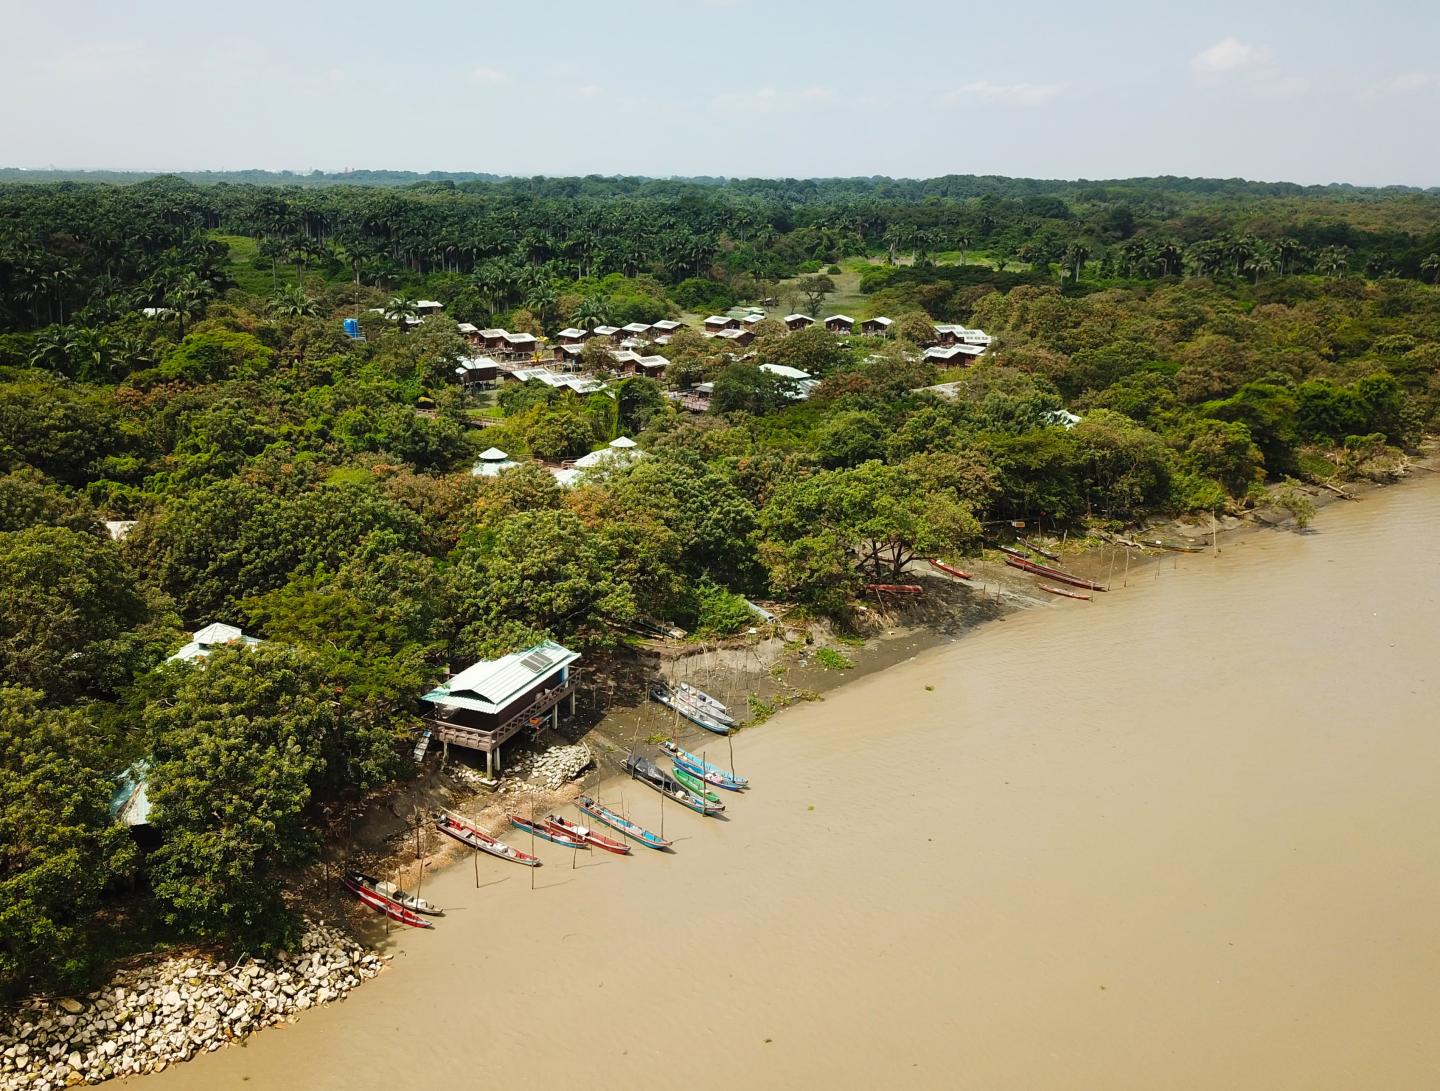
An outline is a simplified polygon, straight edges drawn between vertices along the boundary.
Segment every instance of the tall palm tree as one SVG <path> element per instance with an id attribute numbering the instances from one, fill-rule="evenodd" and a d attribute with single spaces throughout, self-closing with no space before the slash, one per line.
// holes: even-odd
<path id="1" fill-rule="evenodd" d="M 1079 283 L 1084 264 L 1091 255 L 1090 251 L 1082 242 L 1074 242 L 1065 251 L 1065 263 L 1073 272 L 1073 279 L 1075 283 Z"/>
<path id="2" fill-rule="evenodd" d="M 1419 268 L 1422 274 L 1429 274 L 1433 283 L 1440 284 L 1440 253 L 1431 253 L 1421 261 Z"/>
<path id="3" fill-rule="evenodd" d="M 1316 258 L 1316 267 L 1324 274 L 1334 277 L 1341 276 L 1348 269 L 1349 263 L 1348 250 L 1344 247 L 1332 245 L 1322 249 Z"/>
<path id="4" fill-rule="evenodd" d="M 606 324 L 606 310 L 604 300 L 597 296 L 590 296 L 583 299 L 577 306 L 570 316 L 570 321 L 580 328 L 587 329 L 593 329 L 599 325 Z"/>
<path id="5" fill-rule="evenodd" d="M 385 317 L 396 323 L 401 333 L 405 332 L 409 324 L 407 320 L 416 316 L 417 300 L 403 293 L 393 297 L 386 306 Z"/>
<path id="6" fill-rule="evenodd" d="M 319 314 L 318 304 L 313 298 L 309 297 L 299 285 L 291 285 L 281 290 L 274 295 L 267 305 L 270 314 L 277 317 L 292 318 L 313 317 Z"/>

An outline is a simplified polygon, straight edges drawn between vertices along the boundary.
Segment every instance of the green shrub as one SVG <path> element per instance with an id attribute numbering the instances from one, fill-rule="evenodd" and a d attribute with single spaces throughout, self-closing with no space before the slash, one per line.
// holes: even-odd
<path id="1" fill-rule="evenodd" d="M 709 580 L 704 580 L 698 584 L 695 591 L 696 607 L 696 633 L 704 635 L 727 635 L 739 631 L 753 623 L 754 617 L 744 598 Z"/>
<path id="2" fill-rule="evenodd" d="M 853 668 L 854 663 L 841 653 L 831 648 L 820 648 L 815 655 L 816 662 L 826 670 L 847 670 Z"/>

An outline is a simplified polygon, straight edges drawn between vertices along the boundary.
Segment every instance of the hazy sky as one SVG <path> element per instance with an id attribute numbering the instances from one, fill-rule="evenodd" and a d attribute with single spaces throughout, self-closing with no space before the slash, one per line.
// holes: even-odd
<path id="1" fill-rule="evenodd" d="M 808 4 L 774 0 L 430 0 L 424 3 L 171 0 L 0 0 L 0 166 L 155 169 L 343 169 L 352 167 L 563 174 L 603 173 L 798 176 L 982 173 L 1065 178 L 1173 174 L 1328 182 L 1440 184 L 1440 4 L 1432 0 L 1165 3 L 998 0 L 982 5 L 926 0 Z"/>

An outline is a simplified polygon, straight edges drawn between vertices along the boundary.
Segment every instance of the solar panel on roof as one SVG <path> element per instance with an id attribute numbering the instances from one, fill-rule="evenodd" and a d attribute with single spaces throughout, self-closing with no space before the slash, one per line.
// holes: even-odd
<path id="1" fill-rule="evenodd" d="M 548 651 L 542 649 L 533 652 L 522 660 L 520 665 L 528 671 L 538 671 L 550 665 L 552 659 Z"/>

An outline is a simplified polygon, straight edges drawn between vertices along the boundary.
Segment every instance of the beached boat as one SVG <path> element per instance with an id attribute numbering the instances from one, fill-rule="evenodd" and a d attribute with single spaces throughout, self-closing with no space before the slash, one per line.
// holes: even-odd
<path id="1" fill-rule="evenodd" d="M 597 821 L 648 847 L 663 851 L 671 847 L 670 841 L 640 826 L 588 796 L 582 795 L 575 802 L 577 808 Z"/>
<path id="2" fill-rule="evenodd" d="M 909 584 L 899 584 L 867 583 L 865 586 L 867 590 L 877 592 L 912 595 L 923 594 L 924 589 L 921 585 Z"/>
<path id="3" fill-rule="evenodd" d="M 525 833 L 532 833 L 536 836 L 566 848 L 577 848 L 586 847 L 583 839 L 557 828 L 553 828 L 545 821 L 534 821 L 513 812 L 507 812 L 506 816 L 511 826 Z"/>
<path id="4" fill-rule="evenodd" d="M 696 725 L 718 734 L 729 734 L 731 727 L 691 702 L 681 697 L 666 684 L 662 682 L 656 682 L 651 685 L 649 692 L 652 699 L 671 708 Z"/>
<path id="5" fill-rule="evenodd" d="M 692 764 L 689 760 L 672 754 L 671 759 L 677 771 L 682 770 L 708 784 L 727 790 L 737 792 L 742 791 L 743 785 L 737 783 L 718 772 L 707 772 L 697 764 Z"/>
<path id="6" fill-rule="evenodd" d="M 681 785 L 693 794 L 701 797 L 710 803 L 723 807 L 723 803 L 719 796 L 709 790 L 703 778 L 685 768 L 682 763 L 676 762 L 672 759 L 673 764 L 672 775 Z"/>
<path id="7" fill-rule="evenodd" d="M 588 845 L 618 854 L 629 854 L 631 848 L 624 842 L 599 833 L 589 827 L 572 822 L 560 816 L 551 814 L 546 816 L 545 823 L 547 827 L 582 841 Z"/>
<path id="8" fill-rule="evenodd" d="M 410 910 L 424 914 L 436 916 L 444 916 L 443 910 L 417 895 L 412 895 L 399 888 L 394 882 L 384 880 L 356 871 L 352 871 L 347 874 L 364 886 Z"/>
<path id="9" fill-rule="evenodd" d="M 1158 539 L 1140 539 L 1138 544 L 1148 547 L 1177 552 L 1198 554 L 1205 552 L 1207 547 L 1202 544 L 1180 542 L 1172 540 Z"/>
<path id="10" fill-rule="evenodd" d="M 681 681 L 674 688 L 680 696 L 721 722 L 733 725 L 736 721 L 727 706 L 712 696 L 687 682 Z"/>
<path id="11" fill-rule="evenodd" d="M 1092 601 L 1092 595 L 1082 593 L 1064 588 L 1040 584 L 1040 589 L 1049 593 L 1074 599 L 1086 601 Z"/>
<path id="12" fill-rule="evenodd" d="M 704 757 L 685 750 L 672 741 L 666 740 L 661 743 L 662 748 L 674 757 L 682 759 L 686 765 L 707 774 L 717 774 L 738 788 L 749 786 L 748 778 L 737 775 L 732 771 L 708 762 Z"/>
<path id="13" fill-rule="evenodd" d="M 342 884 L 356 895 L 365 904 L 395 921 L 417 928 L 432 928 L 433 924 L 414 911 L 379 893 L 364 881 L 368 877 L 353 873 L 347 873 L 342 879 Z"/>
<path id="14" fill-rule="evenodd" d="M 1026 559 L 1007 555 L 1004 562 L 1009 566 L 1062 583 L 1094 591 L 1104 591 L 1108 589 L 1100 584 L 1046 565 Z"/>
<path id="15" fill-rule="evenodd" d="M 999 552 L 1008 556 L 1027 561 L 1031 560 L 1030 554 L 1024 550 L 1002 544 L 996 544 L 995 547 Z"/>
<path id="16" fill-rule="evenodd" d="M 540 866 L 539 858 L 508 845 L 484 831 L 470 821 L 452 813 L 447 812 L 437 817 L 436 824 L 440 831 L 468 846 L 491 855 L 527 866 Z"/>
<path id="17" fill-rule="evenodd" d="M 723 804 L 713 804 L 692 793 L 654 763 L 648 759 L 632 754 L 624 761 L 624 768 L 631 777 L 679 803 L 685 807 L 703 815 L 716 815 L 724 810 Z"/>
<path id="18" fill-rule="evenodd" d="M 942 572 L 960 579 L 969 580 L 973 579 L 973 575 L 957 567 L 953 566 L 932 557 L 928 562 L 931 566 Z"/>
<path id="19" fill-rule="evenodd" d="M 1021 537 L 1018 540 L 1022 545 L 1033 552 L 1050 560 L 1057 561 L 1060 559 L 1058 555 L 1042 547 L 1030 539 Z"/>

